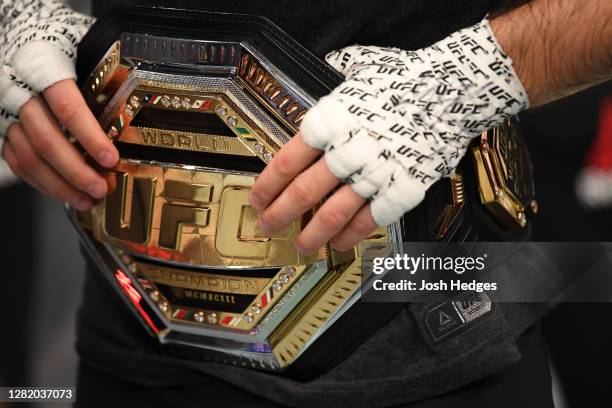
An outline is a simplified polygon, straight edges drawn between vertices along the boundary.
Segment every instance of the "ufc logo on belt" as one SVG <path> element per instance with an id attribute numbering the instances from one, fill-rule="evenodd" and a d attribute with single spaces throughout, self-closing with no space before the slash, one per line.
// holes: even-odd
<path id="1" fill-rule="evenodd" d="M 225 266 L 239 262 L 244 263 L 280 265 L 300 263 L 302 257 L 293 249 L 292 241 L 301 230 L 301 220 L 294 221 L 287 229 L 270 237 L 264 235 L 257 226 L 258 214 L 248 203 L 248 195 L 255 175 L 200 170 L 194 171 L 144 164 L 136 164 L 122 161 L 115 172 L 111 173 L 111 183 L 115 185 L 113 192 L 95 209 L 92 228 L 97 236 L 106 241 L 111 241 L 124 248 L 154 257 L 188 264 L 197 263 L 213 266 Z"/>

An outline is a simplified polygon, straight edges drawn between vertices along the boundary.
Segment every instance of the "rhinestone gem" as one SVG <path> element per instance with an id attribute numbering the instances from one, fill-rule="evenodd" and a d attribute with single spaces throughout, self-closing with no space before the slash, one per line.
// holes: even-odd
<path id="1" fill-rule="evenodd" d="M 126 105 L 125 108 L 125 112 L 128 116 L 132 116 L 134 113 L 134 111 L 131 105 Z"/>
<path id="2" fill-rule="evenodd" d="M 159 308 L 162 312 L 166 312 L 168 309 L 168 303 L 164 301 L 162 301 L 158 303 Z"/>
<path id="3" fill-rule="evenodd" d="M 258 304 L 256 304 L 251 307 L 252 312 L 256 314 L 260 314 L 261 312 L 261 306 Z"/>
<path id="4" fill-rule="evenodd" d="M 156 302 L 159 301 L 160 297 L 160 295 L 158 291 L 153 291 L 149 293 L 151 299 Z"/>
<path id="5" fill-rule="evenodd" d="M 205 316 L 203 312 L 199 311 L 194 314 L 194 318 L 197 322 L 202 323 L 205 321 Z"/>
<path id="6" fill-rule="evenodd" d="M 243 316 L 243 320 L 247 322 L 247 323 L 251 323 L 253 320 L 253 316 L 249 314 L 247 314 Z"/>
<path id="7" fill-rule="evenodd" d="M 230 116 L 229 118 L 228 116 L 227 122 L 229 126 L 233 127 L 237 125 L 237 120 L 234 116 Z"/>
<path id="8" fill-rule="evenodd" d="M 140 103 L 139 99 L 136 95 L 132 95 L 129 100 L 129 103 L 136 108 L 140 105 Z"/>
<path id="9" fill-rule="evenodd" d="M 112 138 L 114 138 L 118 136 L 118 131 L 116 127 L 115 126 L 111 126 L 108 131 L 108 135 Z"/>
<path id="10" fill-rule="evenodd" d="M 216 324 L 217 322 L 217 314 L 215 313 L 211 313 L 207 315 L 207 320 L 209 324 Z"/>
<path id="11" fill-rule="evenodd" d="M 296 271 L 297 270 L 293 267 L 288 267 L 286 270 L 286 274 L 291 278 L 295 275 Z"/>
<path id="12" fill-rule="evenodd" d="M 273 157 L 272 153 L 268 151 L 266 151 L 263 155 L 263 157 L 264 161 L 269 162 Z"/>
<path id="13" fill-rule="evenodd" d="M 285 284 L 289 282 L 289 278 L 287 274 L 285 273 L 281 273 L 279 276 L 279 281 L 283 284 Z"/>
<path id="14" fill-rule="evenodd" d="M 136 263 L 133 263 L 129 265 L 129 268 L 130 272 L 135 273 L 138 271 L 138 267 Z"/>
<path id="15" fill-rule="evenodd" d="M 279 282 L 278 280 L 273 283 L 272 288 L 276 291 L 280 291 L 282 289 L 282 285 L 280 281 Z"/>
<path id="16" fill-rule="evenodd" d="M 168 107 L 171 105 L 171 101 L 169 97 L 165 95 L 161 98 L 161 104 L 165 107 L 167 108 Z"/>
<path id="17" fill-rule="evenodd" d="M 505 195 L 504 191 L 499 188 L 496 188 L 495 190 L 495 194 L 497 198 L 503 198 Z"/>
<path id="18" fill-rule="evenodd" d="M 222 105 L 218 105 L 216 108 L 216 113 L 221 117 L 226 117 L 224 116 L 228 113 L 227 112 L 226 108 Z"/>
<path id="19" fill-rule="evenodd" d="M 526 216 L 524 212 L 520 212 L 518 215 L 519 222 L 521 226 L 524 226 L 528 223 L 527 222 Z"/>
<path id="20" fill-rule="evenodd" d="M 265 150 L 264 146 L 260 143 L 256 143 L 254 146 L 255 151 L 260 154 L 262 154 Z"/>
<path id="21" fill-rule="evenodd" d="M 178 109 L 181 105 L 181 101 L 179 97 L 176 96 L 172 98 L 172 102 L 171 103 L 174 108 Z"/>
<path id="22" fill-rule="evenodd" d="M 191 105 L 191 102 L 189 98 L 184 98 L 182 101 L 182 105 L 184 109 L 190 109 Z"/>

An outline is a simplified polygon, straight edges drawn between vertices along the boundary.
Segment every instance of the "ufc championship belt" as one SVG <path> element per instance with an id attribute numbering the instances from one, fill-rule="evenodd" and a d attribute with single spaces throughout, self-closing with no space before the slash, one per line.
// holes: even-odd
<path id="1" fill-rule="evenodd" d="M 87 103 L 120 152 L 121 160 L 108 175 L 113 192 L 88 212 L 68 211 L 89 254 L 132 312 L 164 352 L 177 357 L 215 361 L 269 371 L 312 372 L 328 367 L 351 352 L 403 305 L 359 302 L 362 283 L 360 248 L 340 253 L 327 246 L 309 257 L 298 254 L 292 243 L 313 213 L 309 213 L 270 238 L 257 228 L 258 212 L 249 206 L 247 197 L 257 175 L 296 131 L 308 108 L 343 80 L 337 73 L 269 21 L 256 16 L 178 10 L 125 7 L 113 9 L 95 23 L 78 48 L 77 73 Z M 514 120 L 485 134 L 462 163 L 458 174 L 434 184 L 423 203 L 399 222 L 378 229 L 364 241 L 385 251 L 399 251 L 401 241 L 477 241 L 524 240 L 529 234 L 526 212 L 535 210 L 531 164 Z"/>

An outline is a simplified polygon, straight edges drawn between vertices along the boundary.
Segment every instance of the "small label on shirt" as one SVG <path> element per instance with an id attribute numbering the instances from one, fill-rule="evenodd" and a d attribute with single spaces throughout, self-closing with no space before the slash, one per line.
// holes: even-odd
<path id="1" fill-rule="evenodd" d="M 424 320 L 425 325 L 434 342 L 438 343 L 445 339 L 459 334 L 478 320 L 482 319 L 493 312 L 493 304 L 487 294 L 483 292 L 462 292 L 453 297 L 432 307 L 425 313 Z"/>

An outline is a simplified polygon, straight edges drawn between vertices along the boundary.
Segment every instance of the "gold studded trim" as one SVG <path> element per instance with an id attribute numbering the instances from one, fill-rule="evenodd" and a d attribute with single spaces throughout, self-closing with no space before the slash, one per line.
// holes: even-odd
<path id="1" fill-rule="evenodd" d="M 298 130 L 300 124 L 308 108 L 300 101 L 295 96 L 261 65 L 257 58 L 245 51 L 243 52 L 238 69 L 238 78 L 246 84 L 245 88 L 262 103 L 269 108 L 272 113 L 294 133 Z"/>
<path id="2" fill-rule="evenodd" d="M 127 77 L 131 68 L 125 65 L 121 64 L 121 45 L 120 41 L 116 41 L 110 48 L 98 64 L 86 82 L 82 90 L 87 104 L 95 115 L 99 114 Z"/>
<path id="3" fill-rule="evenodd" d="M 465 204 L 465 195 L 463 178 L 458 172 L 450 177 L 450 181 L 452 190 L 452 204 L 446 206 L 441 215 L 442 220 L 436 234 L 436 239 L 443 239 L 452 224 Z"/>
<path id="4" fill-rule="evenodd" d="M 239 313 L 234 313 L 210 309 L 195 308 L 175 305 L 160 292 L 156 285 L 161 283 L 170 286 L 175 286 L 185 287 L 185 281 L 177 285 L 150 272 L 147 264 L 133 259 L 130 255 L 124 253 L 121 257 L 122 261 L 136 277 L 150 299 L 161 313 L 175 322 L 218 326 L 247 331 L 252 330 L 285 293 L 305 272 L 307 266 L 288 266 L 280 269 L 273 278 L 267 279 L 253 301 L 249 304 L 245 310 Z M 231 279 L 231 275 L 217 275 L 198 272 L 198 278 Z M 236 293 L 229 291 L 219 292 L 207 291 L 215 296 L 229 297 Z M 203 288 L 194 288 L 190 286 L 186 289 L 197 291 Z M 171 267 L 163 266 L 166 271 L 173 271 Z M 250 278 L 256 279 L 260 285 L 263 278 Z M 233 278 L 244 280 L 249 278 L 238 277 Z"/>
<path id="5" fill-rule="evenodd" d="M 212 138 L 217 145 L 224 148 L 215 148 L 215 153 L 235 155 L 250 155 L 259 157 L 264 162 L 270 161 L 280 147 L 224 94 L 200 94 L 170 89 L 163 89 L 143 86 L 135 89 L 125 102 L 121 105 L 107 130 L 108 136 L 114 140 L 145 145 L 155 145 L 159 147 L 169 147 L 193 151 L 203 151 L 207 149 L 198 141 Z M 168 131 L 150 128 L 141 129 L 134 131 L 130 124 L 144 106 L 160 109 L 199 112 L 214 114 L 237 136 L 237 140 L 242 143 L 243 147 L 225 138 L 204 133 Z M 164 136 L 167 140 L 173 139 L 170 147 L 164 143 Z"/>

